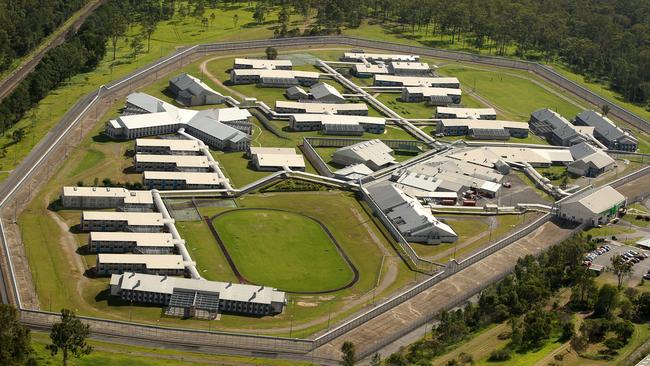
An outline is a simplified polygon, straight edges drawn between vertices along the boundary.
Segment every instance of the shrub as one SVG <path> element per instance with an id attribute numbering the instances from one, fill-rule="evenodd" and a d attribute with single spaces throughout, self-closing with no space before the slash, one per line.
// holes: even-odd
<path id="1" fill-rule="evenodd" d="M 509 360 L 511 357 L 510 351 L 506 349 L 501 349 L 497 350 L 491 351 L 488 361 L 493 362 L 501 362 Z"/>

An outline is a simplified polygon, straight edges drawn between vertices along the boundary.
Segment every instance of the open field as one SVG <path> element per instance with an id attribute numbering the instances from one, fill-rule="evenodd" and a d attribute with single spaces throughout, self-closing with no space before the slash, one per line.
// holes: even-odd
<path id="1" fill-rule="evenodd" d="M 306 365 L 305 363 L 264 358 L 259 358 L 210 354 L 196 352 L 128 345 L 119 344 L 92 340 L 87 341 L 94 348 L 92 353 L 80 359 L 71 359 L 68 365 L 75 366 L 159 366 L 174 365 L 178 366 L 235 365 L 295 366 Z M 31 336 L 34 355 L 39 365 L 45 365 L 60 364 L 62 355 L 52 356 L 45 346 L 51 343 L 48 334 L 32 331 Z"/>
<path id="2" fill-rule="evenodd" d="M 353 278 L 353 272 L 319 223 L 308 217 L 288 211 L 278 211 L 263 209 L 253 210 L 236 210 L 223 213 L 214 219 L 212 223 L 235 265 L 245 279 L 255 284 L 266 285 L 290 292 L 322 292 L 340 288 L 350 283 Z"/>

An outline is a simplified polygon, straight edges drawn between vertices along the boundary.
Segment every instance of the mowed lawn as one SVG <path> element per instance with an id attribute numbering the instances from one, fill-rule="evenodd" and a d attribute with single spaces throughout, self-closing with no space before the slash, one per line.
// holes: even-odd
<path id="1" fill-rule="evenodd" d="M 241 274 L 249 281 L 257 284 L 271 286 L 290 292 L 322 292 L 343 287 L 353 279 L 353 272 L 323 228 L 313 219 L 296 213 L 262 209 L 257 210 L 235 210 L 222 214 L 212 222 Z"/>

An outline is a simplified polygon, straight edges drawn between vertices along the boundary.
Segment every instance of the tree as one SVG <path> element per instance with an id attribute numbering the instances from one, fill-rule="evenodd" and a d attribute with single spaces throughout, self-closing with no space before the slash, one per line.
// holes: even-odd
<path id="1" fill-rule="evenodd" d="M 239 21 L 239 17 L 238 14 L 234 14 L 232 20 L 233 18 L 233 28 L 235 28 L 236 30 Z"/>
<path id="2" fill-rule="evenodd" d="M 586 350 L 588 344 L 587 339 L 583 336 L 579 335 L 575 335 L 570 339 L 570 344 L 574 351 L 579 354 Z"/>
<path id="3" fill-rule="evenodd" d="M 14 366 L 23 365 L 30 359 L 32 351 L 30 343 L 31 338 L 29 329 L 21 324 L 19 319 L 17 310 L 13 307 L 8 305 L 0 304 L 0 365 Z"/>
<path id="4" fill-rule="evenodd" d="M 124 36 L 126 32 L 127 28 L 127 23 L 119 8 L 117 6 L 113 6 L 113 12 L 112 21 L 107 23 L 108 29 L 107 27 L 108 36 L 110 40 L 113 49 L 113 53 L 112 60 L 116 60 L 116 48 L 119 38 Z"/>
<path id="5" fill-rule="evenodd" d="M 607 104 L 603 104 L 601 107 L 601 111 L 603 116 L 607 116 L 610 111 L 610 106 Z"/>
<path id="6" fill-rule="evenodd" d="M 92 352 L 92 347 L 85 342 L 90 333 L 89 325 L 81 322 L 72 311 L 65 309 L 61 309 L 61 322 L 54 324 L 51 331 L 50 336 L 52 343 L 46 346 L 53 356 L 61 351 L 63 359 L 63 365 L 67 366 L 70 355 L 71 357 L 79 358 Z"/>
<path id="7" fill-rule="evenodd" d="M 143 44 L 143 40 L 141 36 L 136 36 L 131 39 L 131 40 L 129 44 L 131 49 L 131 59 L 135 59 L 140 52 L 141 52 L 144 47 Z"/>
<path id="8" fill-rule="evenodd" d="M 631 276 L 632 270 L 632 264 L 625 261 L 625 259 L 621 255 L 615 254 L 611 259 L 611 266 L 608 268 L 617 276 L 618 284 L 618 289 L 622 288 L 623 283 L 625 279 Z"/>
<path id="9" fill-rule="evenodd" d="M 538 308 L 525 315 L 523 323 L 523 332 L 522 337 L 525 343 L 532 347 L 536 347 L 540 345 L 542 341 L 546 339 L 550 336 L 551 328 L 551 322 L 547 313 L 542 308 Z"/>
<path id="10" fill-rule="evenodd" d="M 604 284 L 598 292 L 596 300 L 594 307 L 594 317 L 608 317 L 616 306 L 618 302 L 618 290 L 613 286 L 609 284 Z"/>
<path id="11" fill-rule="evenodd" d="M 379 354 L 377 353 L 375 353 L 372 357 L 370 361 L 370 366 L 381 366 L 381 358 Z"/>
<path id="12" fill-rule="evenodd" d="M 255 8 L 253 15 L 253 19 L 259 24 L 263 23 L 265 19 L 267 11 L 266 5 L 262 2 L 259 2 L 257 6 Z"/>
<path id="13" fill-rule="evenodd" d="M 341 365 L 346 366 L 352 366 L 354 365 L 356 361 L 355 359 L 356 355 L 355 346 L 352 342 L 347 341 L 343 343 L 341 347 L 342 357 Z"/>
<path id="14" fill-rule="evenodd" d="M 21 141 L 25 135 L 25 133 L 24 129 L 20 128 L 13 131 L 11 136 L 13 143 L 17 143 Z"/>
<path id="15" fill-rule="evenodd" d="M 267 59 L 269 60 L 273 60 L 276 59 L 278 54 L 278 53 L 276 48 L 268 46 L 265 51 Z"/>
<path id="16" fill-rule="evenodd" d="M 147 40 L 147 52 L 151 51 L 150 50 L 150 42 L 152 34 L 154 33 L 157 27 L 157 24 L 158 20 L 152 15 L 147 15 L 143 17 L 141 24 L 143 31 L 144 34 Z"/>

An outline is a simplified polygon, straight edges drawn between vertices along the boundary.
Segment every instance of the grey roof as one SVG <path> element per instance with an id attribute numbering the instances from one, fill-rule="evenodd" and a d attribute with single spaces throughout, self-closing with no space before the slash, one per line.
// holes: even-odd
<path id="1" fill-rule="evenodd" d="M 236 129 L 218 121 L 211 112 L 210 110 L 200 112 L 188 122 L 189 126 L 201 131 L 222 141 L 228 140 L 235 142 L 243 141 L 245 139 L 249 139 L 250 136 Z M 200 113 L 205 112 L 207 113 Z"/>
<path id="2" fill-rule="evenodd" d="M 307 97 L 308 95 L 308 93 L 302 88 L 298 86 L 293 86 L 289 88 L 285 92 L 287 96 L 294 96 L 298 95 L 300 96 Z"/>
<path id="3" fill-rule="evenodd" d="M 150 113 L 164 112 L 165 110 L 163 101 L 148 94 L 139 92 L 135 92 L 128 95 L 126 99 L 127 104 L 129 104 L 146 111 Z"/>
<path id="4" fill-rule="evenodd" d="M 394 207 L 404 203 L 403 199 L 398 190 L 388 181 L 384 181 L 377 184 L 371 186 L 367 188 L 369 193 L 373 199 L 377 204 L 382 211 L 386 211 Z"/>
<path id="5" fill-rule="evenodd" d="M 593 126 L 596 132 L 609 141 L 615 141 L 625 136 L 631 140 L 636 141 L 634 137 L 628 135 L 609 120 L 593 110 L 587 110 L 580 113 L 576 116 L 576 119 L 589 126 Z"/>
<path id="6" fill-rule="evenodd" d="M 591 145 L 586 142 L 582 142 L 582 143 L 571 146 L 569 149 L 574 159 L 577 160 L 581 159 L 598 151 L 598 149 Z"/>
<path id="7" fill-rule="evenodd" d="M 331 95 L 341 99 L 345 99 L 338 90 L 332 86 L 328 84 L 324 83 L 319 83 L 314 85 L 309 89 L 314 99 L 318 100 Z"/>

